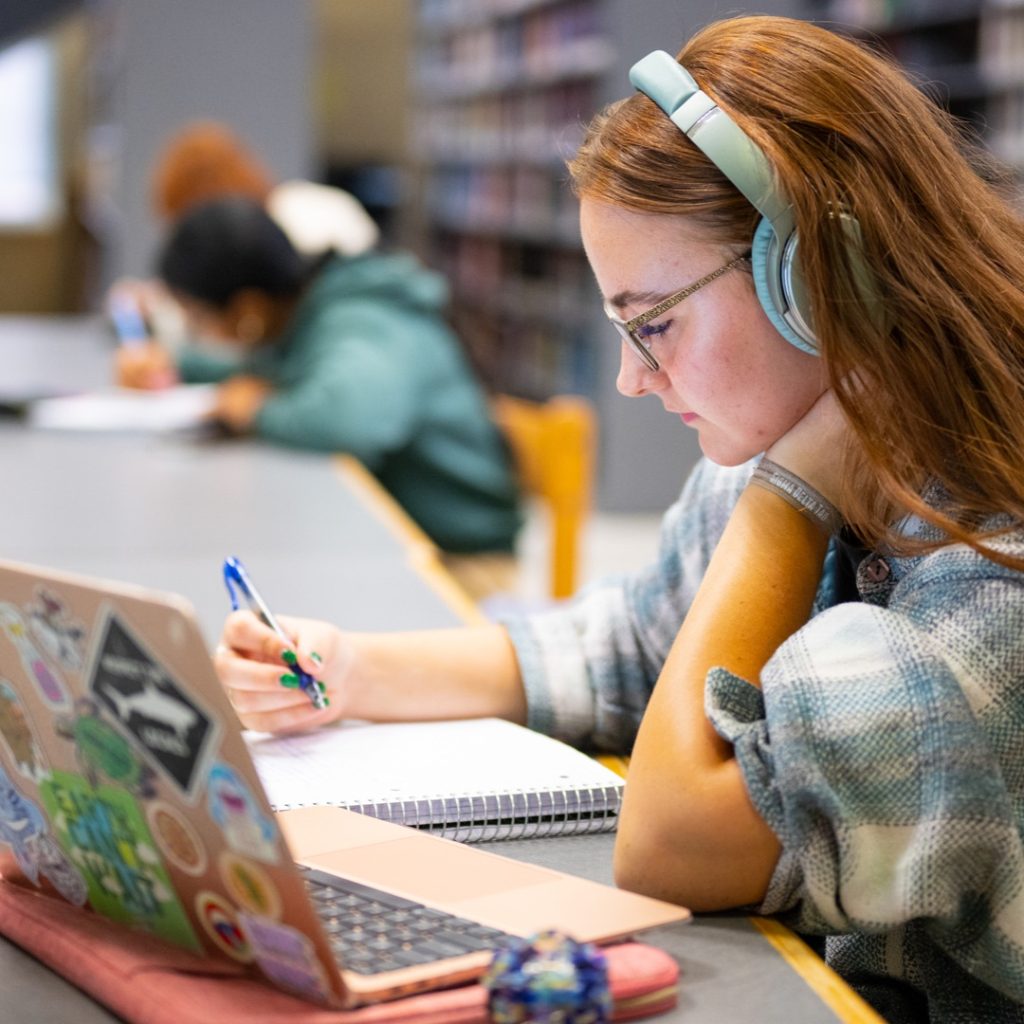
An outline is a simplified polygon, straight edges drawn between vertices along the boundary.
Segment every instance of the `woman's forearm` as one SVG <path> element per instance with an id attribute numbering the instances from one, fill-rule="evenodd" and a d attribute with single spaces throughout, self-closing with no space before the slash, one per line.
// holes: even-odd
<path id="1" fill-rule="evenodd" d="M 385 721 L 460 718 L 494 716 L 524 724 L 526 720 L 526 699 L 514 649 L 505 630 L 497 625 L 390 634 L 348 634 L 352 649 L 350 716 Z"/>
<path id="2" fill-rule="evenodd" d="M 741 496 L 712 558 L 703 581 L 666 662 L 643 719 L 633 753 L 616 850 L 616 876 L 623 885 L 708 910 L 759 901 L 778 856 L 777 840 L 751 805 L 730 745 L 717 736 L 703 709 L 707 672 L 718 665 L 755 684 L 773 651 L 809 619 L 827 544 L 827 535 L 776 495 L 763 489 L 750 487 Z"/>

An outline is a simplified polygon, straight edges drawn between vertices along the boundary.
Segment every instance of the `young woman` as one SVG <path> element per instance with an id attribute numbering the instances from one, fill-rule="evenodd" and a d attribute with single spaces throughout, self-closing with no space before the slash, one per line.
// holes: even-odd
<path id="1" fill-rule="evenodd" d="M 446 284 L 407 255 L 371 252 L 347 258 L 329 251 L 315 261 L 301 256 L 258 201 L 238 196 L 205 203 L 188 210 L 172 229 L 159 258 L 159 276 L 186 315 L 190 337 L 222 344 L 196 344 L 181 351 L 173 367 L 185 382 L 218 382 L 216 415 L 230 430 L 298 448 L 355 454 L 446 553 L 488 556 L 510 563 L 520 519 L 514 470 L 483 393 L 445 319 Z M 172 356 L 153 345 L 122 348 L 121 361 L 150 374 Z"/>
<path id="2" fill-rule="evenodd" d="M 654 394 L 698 436 L 705 456 L 665 520 L 659 563 L 631 579 L 595 586 L 564 610 L 487 629 L 392 636 L 347 634 L 320 622 L 290 622 L 302 658 L 317 649 L 332 707 L 316 713 L 279 684 L 280 644 L 249 615 L 229 618 L 216 661 L 242 722 L 258 729 L 299 730 L 342 715 L 382 719 L 501 714 L 580 745 L 633 752 L 615 856 L 619 883 L 705 911 L 753 905 L 825 940 L 826 958 L 891 1021 L 1024 1021 L 1024 458 L 1024 226 L 950 121 L 888 63 L 851 42 L 803 22 L 755 16 L 714 23 L 692 39 L 675 60 L 651 54 L 634 71 L 641 92 L 599 115 L 572 166 L 584 242 L 609 314 L 623 338 L 619 389 L 630 395 Z"/>

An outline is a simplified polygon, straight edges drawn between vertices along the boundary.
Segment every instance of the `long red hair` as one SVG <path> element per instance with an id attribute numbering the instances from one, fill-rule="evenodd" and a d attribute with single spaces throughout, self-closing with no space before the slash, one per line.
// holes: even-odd
<path id="1" fill-rule="evenodd" d="M 1024 562 L 1000 552 L 996 536 L 1024 518 L 1024 226 L 995 167 L 952 118 L 927 98 L 894 64 L 857 43 L 806 22 L 760 15 L 715 22 L 695 35 L 677 56 L 681 64 L 763 149 L 795 212 L 802 267 L 825 368 L 858 441 L 840 503 L 844 516 L 867 544 L 909 554 L 959 540 L 1001 563 L 1024 570 Z M 638 211 L 692 216 L 726 246 L 748 248 L 758 215 L 722 174 L 646 96 L 638 94 L 611 106 L 594 120 L 570 170 L 577 193 Z M 863 258 L 874 280 L 870 298 L 857 288 L 842 222 L 826 212 L 842 207 L 860 222 Z M 910 512 L 939 528 L 943 537 L 907 537 L 897 521 Z M 999 513 L 1011 517 L 982 528 L 982 522 Z"/>

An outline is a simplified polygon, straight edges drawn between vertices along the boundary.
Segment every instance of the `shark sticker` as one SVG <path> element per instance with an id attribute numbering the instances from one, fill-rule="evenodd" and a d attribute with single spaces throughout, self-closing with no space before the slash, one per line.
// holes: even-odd
<path id="1" fill-rule="evenodd" d="M 190 799 L 203 773 L 204 762 L 213 745 L 218 728 L 217 723 L 147 650 L 115 613 L 110 611 L 100 627 L 89 679 L 89 686 L 94 699 L 135 742 L 146 757 Z"/>

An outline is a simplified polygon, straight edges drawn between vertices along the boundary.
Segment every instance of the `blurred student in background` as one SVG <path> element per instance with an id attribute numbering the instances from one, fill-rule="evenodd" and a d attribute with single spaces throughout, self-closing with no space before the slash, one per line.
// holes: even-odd
<path id="1" fill-rule="evenodd" d="M 358 255 L 377 246 L 380 234 L 376 224 L 357 199 L 344 190 L 314 182 L 294 179 L 276 183 L 269 169 L 230 127 L 213 119 L 190 122 L 169 139 L 153 165 L 150 187 L 151 210 L 167 230 L 187 211 L 206 202 L 229 195 L 244 196 L 262 204 L 287 235 L 293 246 L 305 256 L 317 256 L 329 249 L 347 256 Z M 181 311 L 158 281 L 129 278 L 117 282 L 110 291 L 110 307 L 119 302 L 134 306 L 145 322 L 152 337 L 174 348 L 185 341 L 186 328 Z M 167 380 L 158 376 L 141 374 L 132 383 L 157 387 L 166 386 Z M 125 354 L 123 372 L 131 374 L 130 361 L 147 355 L 144 347 L 133 355 Z"/>
<path id="2" fill-rule="evenodd" d="M 259 201 L 235 195 L 193 207 L 177 221 L 159 257 L 159 278 L 184 312 L 191 337 L 204 340 L 173 354 L 158 345 L 122 349 L 119 374 L 124 385 L 145 386 L 152 379 L 166 380 L 170 371 L 183 382 L 220 382 L 215 416 L 232 431 L 299 448 L 353 454 L 371 471 L 450 558 L 450 565 L 476 597 L 485 593 L 475 582 L 482 555 L 487 558 L 490 585 L 505 590 L 512 583 L 514 542 L 520 523 L 516 483 L 507 448 L 490 416 L 486 398 L 443 316 L 448 293 L 444 280 L 406 255 L 370 251 L 347 257 L 330 250 L 314 259 L 301 254 Z"/>
<path id="3" fill-rule="evenodd" d="M 343 189 L 298 179 L 275 183 L 269 171 L 231 128 L 216 121 L 199 121 L 188 124 L 168 142 L 154 168 L 151 199 L 154 211 L 161 220 L 170 225 L 191 208 L 208 201 L 228 195 L 246 196 L 262 203 L 298 251 L 306 255 L 318 255 L 329 248 L 345 256 L 358 255 L 376 246 L 380 240 L 378 226 L 358 201 Z"/>

